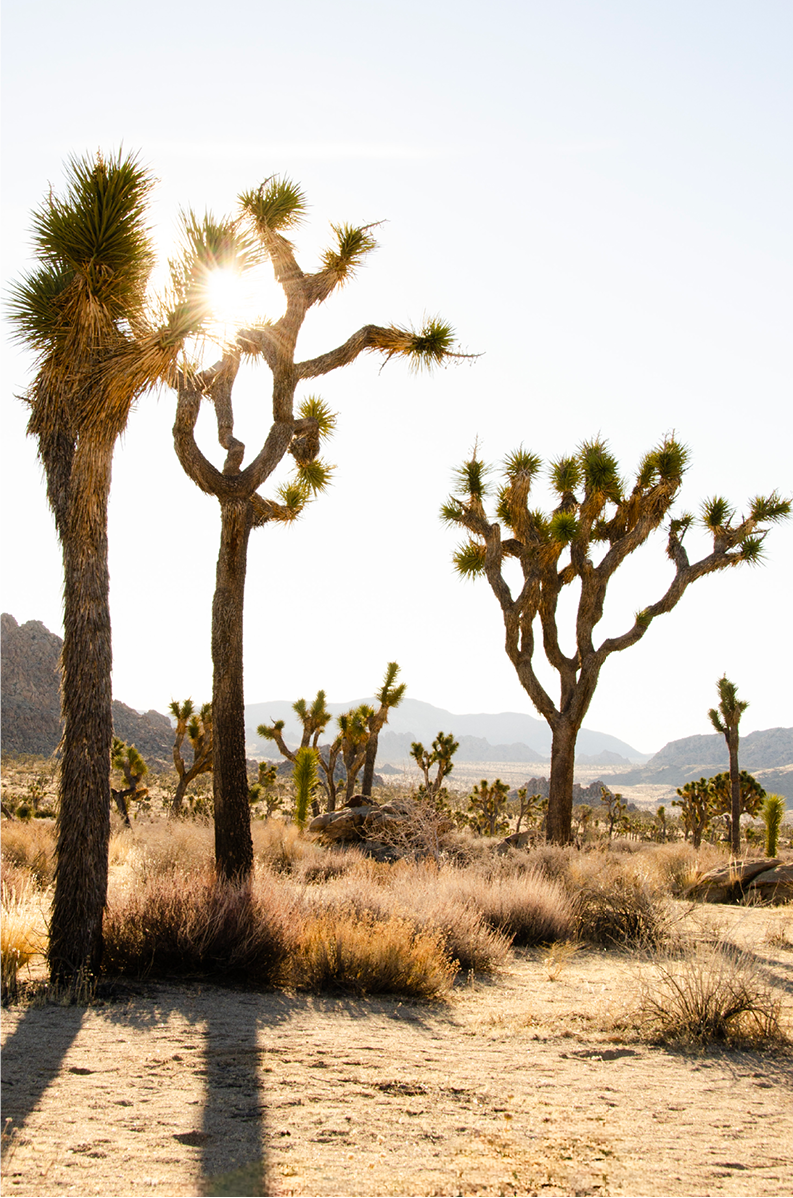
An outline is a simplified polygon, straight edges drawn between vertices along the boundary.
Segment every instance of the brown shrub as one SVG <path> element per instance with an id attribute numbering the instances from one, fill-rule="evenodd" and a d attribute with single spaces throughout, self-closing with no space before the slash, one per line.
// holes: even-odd
<path id="1" fill-rule="evenodd" d="M 441 879 L 444 895 L 477 910 L 488 926 L 518 945 L 528 946 L 569 938 L 573 928 L 573 909 L 569 899 L 560 885 L 535 870 L 494 876 L 468 869 L 445 872 Z"/>
<path id="2" fill-rule="evenodd" d="M 36 820 L 28 823 L 4 821 L 2 839 L 2 862 L 28 872 L 37 888 L 45 889 L 53 882 L 55 866 L 55 820 Z"/>
<path id="3" fill-rule="evenodd" d="M 577 938 L 608 947 L 655 948 L 664 943 L 669 935 L 671 921 L 667 903 L 639 873 L 613 866 L 592 875 L 584 881 L 574 898 L 575 924 Z"/>

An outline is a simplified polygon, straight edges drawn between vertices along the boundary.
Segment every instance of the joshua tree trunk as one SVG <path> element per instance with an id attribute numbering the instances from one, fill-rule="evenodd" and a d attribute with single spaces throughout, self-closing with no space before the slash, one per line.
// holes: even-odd
<path id="1" fill-rule="evenodd" d="M 741 799 L 740 776 L 738 757 L 738 749 L 739 733 L 737 725 L 729 728 L 728 742 L 729 754 L 729 765 L 731 792 L 731 812 L 730 829 L 731 853 L 736 858 L 740 856 L 741 846 L 740 818 L 741 810 Z"/>
<path id="2" fill-rule="evenodd" d="M 226 879 L 241 881 L 251 874 L 253 859 L 245 747 L 243 672 L 243 612 L 248 538 L 252 527 L 252 507 L 249 500 L 221 500 L 222 533 L 217 567 L 212 624 L 214 759 L 213 784 L 216 862 L 218 873 Z"/>
<path id="3" fill-rule="evenodd" d="M 55 886 L 50 929 L 49 960 L 51 980 L 61 983 L 81 973 L 96 974 L 101 964 L 103 915 L 107 893 L 110 796 L 109 764 L 112 740 L 111 647 L 109 593 L 107 518 L 113 439 L 108 445 L 77 448 L 70 484 L 68 510 L 59 522 L 64 564 L 64 640 L 62 652 L 62 711 L 64 719 L 63 754 L 61 765 Z"/>
<path id="4" fill-rule="evenodd" d="M 572 839 L 572 817 L 575 752 L 578 729 L 568 721 L 558 720 L 552 730 L 552 746 L 549 791 L 547 814 L 547 839 L 552 842 L 564 845 Z"/>
<path id="5" fill-rule="evenodd" d="M 366 754 L 364 764 L 363 779 L 361 787 L 361 793 L 366 796 L 371 796 L 378 745 L 379 733 L 379 729 L 375 729 L 371 734 L 366 749 Z"/>

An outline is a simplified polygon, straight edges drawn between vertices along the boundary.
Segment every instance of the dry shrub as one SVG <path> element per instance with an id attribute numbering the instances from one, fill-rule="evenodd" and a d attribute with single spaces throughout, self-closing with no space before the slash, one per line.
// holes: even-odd
<path id="1" fill-rule="evenodd" d="M 16 997 L 18 973 L 36 957 L 45 953 L 47 942 L 46 926 L 41 908 L 38 902 L 32 875 L 26 874 L 26 880 L 17 877 L 13 891 L 3 880 L 0 898 L 2 910 L 2 925 L 0 931 L 0 969 L 3 1001 L 11 1001 Z"/>
<path id="2" fill-rule="evenodd" d="M 254 889 L 219 883 L 212 874 L 188 875 L 173 871 L 150 876 L 135 887 L 113 895 L 105 914 L 103 971 L 136 976 L 197 974 L 222 975 L 268 986 L 279 979 L 294 942 L 295 902 L 284 889 L 262 882 Z"/>
<path id="3" fill-rule="evenodd" d="M 534 870 L 513 874 L 490 876 L 471 869 L 448 871 L 441 877 L 445 896 L 471 907 L 481 915 L 487 925 L 517 945 L 527 946 L 569 938 L 573 928 L 574 914 L 571 902 L 559 884 Z"/>
<path id="4" fill-rule="evenodd" d="M 456 971 L 440 935 L 427 930 L 417 930 L 412 921 L 394 916 L 385 921 L 369 916 L 327 911 L 306 920 L 300 935 L 299 944 L 291 960 L 290 981 L 297 988 L 315 991 L 342 991 L 359 995 L 383 993 L 396 994 L 428 1000 L 438 999 L 448 992 Z"/>
<path id="5" fill-rule="evenodd" d="M 322 876 L 331 877 L 345 872 L 361 859 L 357 851 L 352 851 L 348 862 L 346 851 L 335 849 L 326 849 L 305 837 L 296 825 L 285 823 L 279 819 L 255 820 L 252 825 L 254 858 L 261 867 L 272 873 L 300 875 L 305 882 L 322 880 Z"/>
<path id="6" fill-rule="evenodd" d="M 143 881 L 176 872 L 186 875 L 195 874 L 204 874 L 214 861 L 214 831 L 209 825 L 193 821 L 167 820 L 160 822 L 147 824 L 121 835 L 129 838 L 131 844 L 127 851 L 127 860 L 137 874 Z"/>
<path id="7" fill-rule="evenodd" d="M 647 1037 L 662 1042 L 701 1045 L 724 1043 L 734 1046 L 758 1046 L 783 1043 L 786 1039 L 781 1023 L 781 1003 L 760 978 L 756 961 L 748 954 L 722 947 L 718 948 L 701 948 L 686 961 L 658 965 L 656 980 L 645 983 L 640 1005 L 639 1026 Z"/>
<path id="8" fill-rule="evenodd" d="M 36 820 L 29 823 L 16 822 L 4 822 L 2 840 L 2 855 L 3 863 L 28 871 L 36 887 L 44 890 L 53 882 L 55 866 L 55 824 L 53 820 Z"/>
<path id="9" fill-rule="evenodd" d="M 699 875 L 726 862 L 728 858 L 727 850 L 705 843 L 696 851 L 690 843 L 684 841 L 653 846 L 645 846 L 642 855 L 644 866 L 657 885 L 675 897 L 683 896 Z"/>
<path id="10" fill-rule="evenodd" d="M 631 870 L 612 865 L 594 873 L 584 881 L 574 899 L 576 933 L 579 939 L 607 947 L 626 947 L 646 949 L 659 947 L 668 939 L 671 922 L 669 910 L 665 899 L 656 892 L 645 877 Z"/>

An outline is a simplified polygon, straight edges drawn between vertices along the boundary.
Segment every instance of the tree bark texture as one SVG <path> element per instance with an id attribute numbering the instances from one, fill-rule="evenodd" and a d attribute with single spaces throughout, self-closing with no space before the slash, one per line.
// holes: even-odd
<path id="1" fill-rule="evenodd" d="M 547 840 L 562 845 L 569 843 L 572 839 L 572 803 L 574 775 L 575 751 L 578 728 L 564 720 L 557 722 L 552 732 L 552 746 L 547 817 Z"/>
<path id="2" fill-rule="evenodd" d="M 112 740 L 111 646 L 107 521 L 113 442 L 106 446 L 77 450 L 71 479 L 68 518 L 59 523 L 64 561 L 64 638 L 62 656 L 63 755 L 60 769 L 55 884 L 50 930 L 49 961 L 51 981 L 63 983 L 82 973 L 95 975 L 100 968 L 102 953 L 102 923 L 107 894 L 110 817 L 110 755 Z"/>
<path id="3" fill-rule="evenodd" d="M 229 880 L 243 881 L 251 874 L 253 859 L 245 743 L 243 672 L 243 613 L 248 539 L 252 525 L 252 507 L 248 500 L 221 500 L 221 540 L 217 568 L 212 620 L 214 760 L 213 784 L 216 864 L 219 876 Z"/>

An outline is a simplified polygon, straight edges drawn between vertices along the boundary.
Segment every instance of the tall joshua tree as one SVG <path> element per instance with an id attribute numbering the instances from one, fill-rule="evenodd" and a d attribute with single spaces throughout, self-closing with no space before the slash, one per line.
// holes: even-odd
<path id="1" fill-rule="evenodd" d="M 400 704 L 405 693 L 406 683 L 395 685 L 400 668 L 396 662 L 389 662 L 387 667 L 382 686 L 375 696 L 378 705 L 369 721 L 369 739 L 367 743 L 361 792 L 364 796 L 371 796 L 379 735 L 388 718 L 389 711 Z"/>
<path id="2" fill-rule="evenodd" d="M 50 929 L 49 962 L 52 980 L 67 981 L 83 972 L 96 973 L 102 954 L 102 921 L 107 889 L 112 728 L 111 695 L 111 642 L 108 563 L 108 510 L 113 452 L 136 396 L 172 365 L 176 348 L 148 335 L 144 327 L 145 290 L 153 259 L 145 212 L 152 179 L 134 156 L 72 158 L 66 167 L 67 186 L 62 196 L 51 192 L 33 215 L 33 242 L 39 265 L 12 288 L 9 311 L 19 340 L 36 355 L 36 374 L 27 396 L 30 409 L 28 431 L 36 439 L 62 552 L 64 571 L 64 639 L 62 653 L 62 709 L 64 724 L 60 770 L 56 876 Z"/>
<path id="3" fill-rule="evenodd" d="M 687 466 L 687 449 L 670 436 L 644 456 L 632 485 L 621 480 L 617 461 L 601 439 L 583 443 L 577 451 L 550 464 L 549 475 L 558 503 L 547 513 L 529 508 L 530 490 L 543 465 L 539 456 L 520 448 L 506 458 L 496 496 L 497 521 L 491 522 L 486 511 L 489 469 L 476 453 L 456 471 L 457 487 L 441 511 L 445 522 L 465 529 L 469 539 L 455 552 L 455 566 L 463 577 L 485 576 L 499 604 L 506 633 L 505 649 L 529 698 L 548 723 L 553 734 L 547 829 L 549 839 L 561 844 L 571 840 L 573 774 L 576 739 L 595 692 L 606 658 L 639 642 L 655 618 L 673 609 L 691 583 L 713 572 L 761 559 L 767 526 L 790 515 L 791 503 L 775 493 L 751 500 L 747 515 L 738 518 L 726 499 L 717 496 L 703 504 L 699 521 L 712 536 L 712 551 L 692 563 L 682 541 L 696 519 L 690 513 L 671 514 Z M 663 596 L 638 612 L 631 625 L 621 634 L 596 641 L 594 633 L 602 617 L 608 585 L 621 564 L 668 518 L 666 552 L 675 572 Z M 560 644 L 558 606 L 563 590 L 575 583 L 579 592 L 572 653 L 565 653 Z M 540 680 L 535 665 L 537 623 L 545 656 L 559 677 L 559 700 L 555 703 Z M 505 574 L 513 561 L 518 568 L 518 586 L 510 585 Z"/>
<path id="4" fill-rule="evenodd" d="M 727 679 L 726 675 L 717 681 L 719 697 L 718 708 L 711 708 L 708 713 L 711 723 L 715 730 L 724 736 L 728 747 L 731 797 L 730 836 L 731 851 L 734 857 L 740 856 L 740 829 L 741 797 L 740 774 L 738 757 L 739 725 L 743 713 L 748 706 L 748 701 L 737 700 L 737 686 Z"/>
<path id="5" fill-rule="evenodd" d="M 269 261 L 286 300 L 286 311 L 280 319 L 240 330 L 219 363 L 201 373 L 180 375 L 174 437 L 176 453 L 185 471 L 198 487 L 219 499 L 221 532 L 212 619 L 213 713 L 215 728 L 214 785 L 216 863 L 220 876 L 240 880 L 248 876 L 253 863 L 245 753 L 243 690 L 243 610 L 248 541 L 252 529 L 270 522 L 294 521 L 310 497 L 325 487 L 330 471 L 318 458 L 321 439 L 331 431 L 334 419 L 321 401 L 309 396 L 296 400 L 298 386 L 347 365 L 365 351 L 406 357 L 414 367 L 431 366 L 452 357 L 453 331 L 439 319 L 429 320 L 420 331 L 392 326 L 365 325 L 341 345 L 311 360 L 295 361 L 297 339 L 308 311 L 350 280 L 375 245 L 370 226 L 333 225 L 334 244 L 324 252 L 319 271 L 305 274 L 297 262 L 293 247 L 284 234 L 300 225 L 307 207 L 302 191 L 288 179 L 269 178 L 257 189 L 241 195 L 239 216 L 233 221 L 198 220 L 189 214 L 185 223 L 185 253 L 174 269 L 174 290 L 187 312 L 201 302 L 208 278 L 216 267 L 242 271 L 262 256 Z M 245 446 L 234 436 L 233 389 L 241 357 L 264 361 L 272 373 L 272 423 L 262 446 L 244 469 Z M 215 404 L 219 443 L 227 453 L 222 470 L 213 465 L 196 444 L 195 428 L 202 400 Z M 275 498 L 266 498 L 258 492 L 288 454 L 295 460 L 296 478 L 281 487 Z"/>

